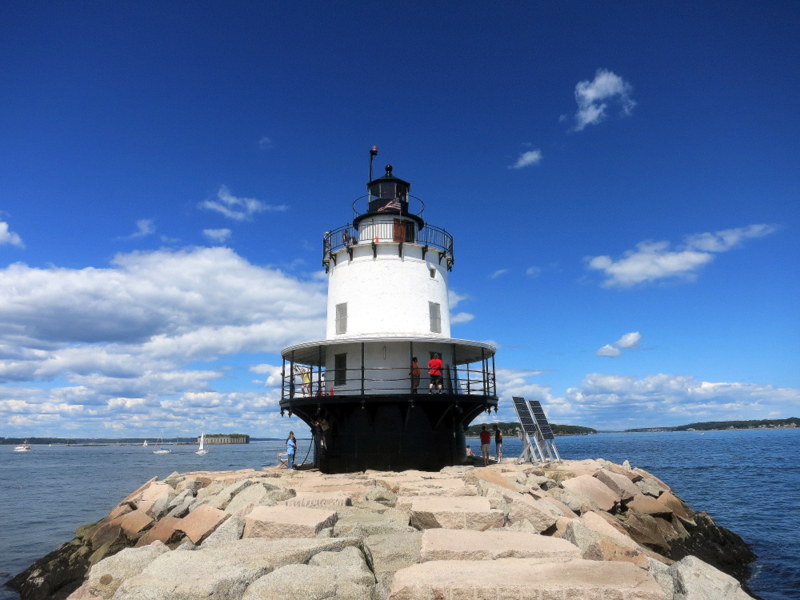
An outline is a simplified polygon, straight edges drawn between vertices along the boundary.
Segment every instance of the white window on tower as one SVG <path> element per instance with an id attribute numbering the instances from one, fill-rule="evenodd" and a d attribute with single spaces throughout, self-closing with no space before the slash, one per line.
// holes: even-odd
<path id="1" fill-rule="evenodd" d="M 345 334 L 347 331 L 347 303 L 341 303 L 336 305 L 336 334 Z"/>
<path id="2" fill-rule="evenodd" d="M 433 302 L 429 302 L 430 328 L 431 332 L 437 333 L 441 333 L 441 319 L 440 304 Z"/>

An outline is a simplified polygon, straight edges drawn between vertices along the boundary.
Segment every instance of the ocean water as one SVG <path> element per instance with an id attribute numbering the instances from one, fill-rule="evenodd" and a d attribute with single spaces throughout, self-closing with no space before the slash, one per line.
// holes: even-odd
<path id="1" fill-rule="evenodd" d="M 706 511 L 718 523 L 744 538 L 758 556 L 749 585 L 764 600 L 800 600 L 800 538 L 793 524 L 800 490 L 800 429 L 704 432 L 603 434 L 557 438 L 556 444 L 563 459 L 604 458 L 617 463 L 627 460 L 661 478 L 696 511 Z M 163 479 L 171 473 L 198 470 L 230 470 L 276 464 L 283 442 L 254 442 L 248 445 L 211 446 L 208 456 L 195 456 L 193 446 L 175 446 L 171 455 L 153 455 L 152 449 L 132 446 L 35 446 L 30 453 L 14 453 L 11 446 L 0 447 L 0 581 L 6 580 L 72 537 L 78 526 L 101 519 L 120 500 L 153 476 Z M 505 438 L 505 458 L 518 456 L 522 447 L 518 440 Z M 0 600 L 16 600 L 17 594 L 0 586 Z M 298 460 L 306 456 L 308 440 L 299 440 Z"/>

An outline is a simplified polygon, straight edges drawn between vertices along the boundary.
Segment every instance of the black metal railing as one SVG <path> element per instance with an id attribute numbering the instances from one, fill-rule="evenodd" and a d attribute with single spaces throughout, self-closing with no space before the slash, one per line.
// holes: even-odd
<path id="1" fill-rule="evenodd" d="M 392 367 L 363 367 L 325 370 L 321 367 L 312 367 L 285 362 L 282 380 L 282 400 L 332 396 L 373 396 L 427 394 L 431 391 L 431 379 L 426 369 L 421 368 L 421 375 L 417 378 L 413 377 L 410 371 L 404 374 L 404 368 Z M 442 372 L 442 392 L 457 395 L 487 397 L 497 397 L 494 369 L 488 363 L 475 366 L 445 367 Z"/>
<path id="2" fill-rule="evenodd" d="M 327 266 L 330 260 L 331 254 L 343 249 L 362 244 L 394 242 L 399 243 L 414 243 L 444 253 L 450 266 L 454 262 L 453 247 L 453 237 L 445 229 L 429 224 L 418 230 L 414 221 L 410 220 L 405 220 L 402 227 L 390 222 L 376 222 L 362 221 L 361 224 L 368 233 L 367 239 L 360 239 L 359 231 L 350 223 L 326 232 L 323 238 L 323 266 Z"/>

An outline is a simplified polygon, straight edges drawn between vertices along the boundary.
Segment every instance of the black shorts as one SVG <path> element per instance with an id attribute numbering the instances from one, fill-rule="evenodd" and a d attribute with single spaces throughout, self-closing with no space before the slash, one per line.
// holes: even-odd
<path id="1" fill-rule="evenodd" d="M 430 375 L 430 381 L 432 385 L 441 385 L 442 383 L 442 376 L 440 375 Z"/>

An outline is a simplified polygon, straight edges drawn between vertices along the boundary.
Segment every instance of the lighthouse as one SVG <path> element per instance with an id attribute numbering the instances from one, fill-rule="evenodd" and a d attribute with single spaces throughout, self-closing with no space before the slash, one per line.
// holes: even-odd
<path id="1" fill-rule="evenodd" d="M 424 221 L 424 201 L 410 194 L 411 184 L 395 176 L 391 165 L 387 165 L 383 176 L 372 179 L 372 162 L 378 148 L 370 151 L 370 176 L 366 194 L 352 202 L 352 221 L 325 232 L 322 242 L 322 262 L 328 277 L 326 339 L 299 343 L 283 349 L 281 414 L 296 415 L 313 429 L 316 464 L 323 472 L 334 473 L 371 469 L 394 470 L 409 469 L 436 470 L 465 461 L 465 428 L 477 415 L 497 408 L 494 355 L 495 347 L 489 343 L 451 338 L 447 281 L 455 263 L 453 237 L 447 230 Z"/>

